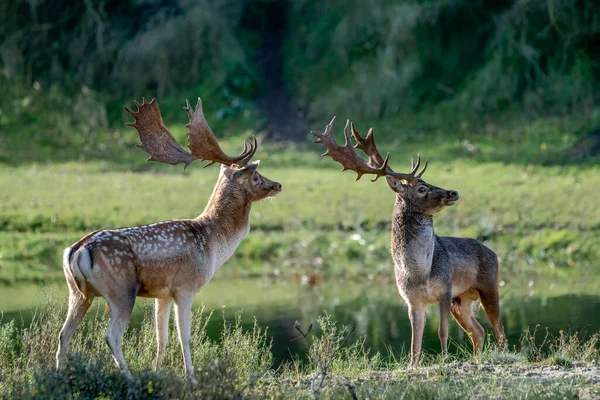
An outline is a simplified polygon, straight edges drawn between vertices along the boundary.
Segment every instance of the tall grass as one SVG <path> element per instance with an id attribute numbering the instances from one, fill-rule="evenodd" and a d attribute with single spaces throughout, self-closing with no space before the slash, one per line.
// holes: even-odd
<path id="1" fill-rule="evenodd" d="M 44 306 L 37 310 L 30 324 L 22 328 L 16 320 L 0 323 L 0 397 L 15 397 L 56 398 L 67 396 L 93 398 L 100 396 L 146 398 L 166 398 L 181 397 L 188 392 L 183 375 L 183 363 L 175 329 L 171 325 L 170 332 L 171 342 L 167 349 L 164 368 L 158 373 L 151 372 L 156 350 L 154 327 L 150 312 L 139 328 L 129 328 L 124 338 L 124 354 L 133 373 L 133 380 L 128 380 L 117 371 L 104 340 L 108 319 L 103 308 L 94 307 L 76 334 L 69 349 L 70 353 L 66 370 L 54 372 L 54 353 L 56 349 L 58 333 L 66 313 L 66 302 L 51 295 Z M 194 311 L 191 320 L 192 332 L 191 347 L 199 385 L 190 393 L 205 398 L 237 398 L 241 392 L 254 385 L 272 369 L 272 357 L 265 330 L 255 325 L 253 331 L 243 332 L 239 314 L 232 323 L 224 322 L 221 338 L 215 341 L 207 336 L 207 323 L 213 313 L 201 308 Z"/>
<path id="2" fill-rule="evenodd" d="M 152 319 L 148 317 L 138 329 L 128 329 L 124 342 L 125 355 L 133 374 L 133 379 L 126 379 L 117 369 L 104 342 L 107 319 L 103 308 L 95 307 L 73 339 L 66 368 L 59 372 L 54 371 L 54 356 L 57 334 L 66 311 L 63 300 L 49 294 L 48 303 L 37 311 L 32 322 L 24 327 L 16 320 L 0 323 L 0 398 L 41 398 L 209 398 L 385 398 L 389 396 L 411 398 L 458 398 L 470 393 L 477 398 L 500 398 L 507 397 L 571 395 L 573 390 L 588 386 L 598 359 L 598 334 L 585 339 L 579 334 L 560 333 L 558 337 L 534 340 L 537 333 L 525 332 L 523 347 L 506 353 L 499 352 L 492 346 L 487 346 L 483 354 L 473 360 L 468 349 L 451 356 L 445 363 L 431 355 L 424 357 L 424 365 L 416 369 L 407 368 L 407 356 L 403 353 L 384 359 L 365 348 L 363 338 L 352 336 L 350 327 L 337 325 L 328 315 L 319 319 L 315 330 L 305 335 L 308 357 L 307 362 L 292 360 L 274 371 L 270 345 L 265 330 L 256 325 L 249 331 L 242 330 L 238 313 L 232 323 L 224 322 L 219 339 L 209 337 L 206 324 L 213 314 L 200 307 L 192 316 L 192 355 L 199 384 L 191 388 L 184 381 L 180 351 L 172 328 L 164 366 L 160 372 L 151 371 L 156 349 Z M 527 377 L 545 373 L 538 365 L 552 365 L 555 376 L 549 382 L 533 381 Z M 578 373 L 582 374 L 580 383 L 572 376 Z M 497 379 L 498 374 L 504 374 L 502 381 Z"/>

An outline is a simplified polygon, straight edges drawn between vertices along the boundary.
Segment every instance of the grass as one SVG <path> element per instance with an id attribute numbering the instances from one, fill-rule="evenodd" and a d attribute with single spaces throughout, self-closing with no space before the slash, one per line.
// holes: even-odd
<path id="1" fill-rule="evenodd" d="M 6 284 L 63 280 L 60 256 L 62 249 L 91 230 L 140 225 L 162 220 L 193 217 L 200 214 L 210 194 L 218 172 L 216 167 L 205 170 L 193 165 L 185 172 L 175 167 L 151 165 L 140 171 L 127 170 L 128 164 L 114 167 L 108 162 L 67 163 L 45 165 L 28 163 L 17 166 L 0 166 L 0 210 L 0 282 Z M 600 190 L 600 176 L 597 165 L 533 166 L 495 162 L 480 163 L 465 158 L 437 164 L 434 152 L 428 174 L 430 183 L 461 192 L 461 201 L 440 213 L 435 220 L 437 234 L 474 237 L 484 241 L 503 259 L 503 273 L 513 273 L 513 266 L 526 264 L 531 272 L 570 274 L 587 270 L 597 271 L 595 260 L 600 254 L 596 244 L 600 236 L 600 213 L 591 194 Z M 394 196 L 384 182 L 354 181 L 354 173 L 341 173 L 329 159 L 320 159 L 315 151 L 271 148 L 258 156 L 262 159 L 261 173 L 283 183 L 283 192 L 273 200 L 255 204 L 251 216 L 252 233 L 244 241 L 222 273 L 251 276 L 269 274 L 278 269 L 282 276 L 301 273 L 335 274 L 389 271 L 389 226 Z M 303 157 L 315 166 L 292 166 L 294 158 Z M 144 155 L 138 152 L 124 157 L 137 158 L 136 167 L 143 166 Z M 401 155 L 397 153 L 395 163 L 401 165 Z M 135 149 L 123 149 L 133 153 Z"/>
<path id="2" fill-rule="evenodd" d="M 365 277 L 347 275 L 341 278 L 319 280 L 312 276 L 276 277 L 249 279 L 216 278 L 196 295 L 195 304 L 198 308 L 203 304 L 210 309 L 224 309 L 230 317 L 236 310 L 244 310 L 243 329 L 251 329 L 255 319 L 263 328 L 268 327 L 268 333 L 273 342 L 273 353 L 277 364 L 305 351 L 302 342 L 293 337 L 293 322 L 298 319 L 307 327 L 325 311 L 336 321 L 356 328 L 351 341 L 363 335 L 367 339 L 366 346 L 386 357 L 391 353 L 403 352 L 410 341 L 410 324 L 405 304 L 397 293 L 391 270 L 387 274 Z M 501 290 L 503 322 L 510 345 L 517 345 L 524 330 L 530 325 L 539 323 L 555 335 L 561 330 L 571 333 L 578 331 L 587 335 L 591 332 L 600 331 L 600 323 L 590 318 L 598 304 L 598 282 L 588 277 L 580 279 L 542 278 L 515 275 L 503 282 Z M 15 320 L 28 325 L 38 308 L 44 305 L 49 294 L 66 303 L 67 288 L 64 284 L 49 285 L 15 285 L 5 288 L 0 295 L 4 321 Z M 424 339 L 424 350 L 439 353 L 437 331 L 439 313 L 436 307 L 431 307 L 427 320 Z M 470 348 L 468 336 L 454 323 L 450 323 L 450 336 L 453 341 L 450 347 L 452 353 L 461 352 L 463 346 Z M 140 299 L 136 303 L 131 326 L 138 327 L 153 305 L 153 299 Z M 483 310 L 479 308 L 476 316 L 488 332 L 492 332 Z M 219 336 L 220 323 L 214 320 L 208 326 L 213 339 Z M 104 310 L 104 301 L 98 298 L 99 309 Z"/>
<path id="3" fill-rule="evenodd" d="M 353 392 L 357 398 L 461 398 L 467 395 L 474 398 L 557 398 L 572 397 L 584 391 L 597 394 L 600 388 L 597 378 L 599 355 L 597 334 L 584 339 L 580 336 L 563 333 L 545 339 L 540 346 L 532 346 L 530 338 L 540 332 L 525 332 L 522 342 L 515 350 L 500 354 L 490 343 L 480 357 L 472 358 L 466 348 L 442 362 L 433 355 L 425 355 L 422 367 L 415 369 L 407 367 L 407 358 L 402 353 L 386 358 L 370 352 L 363 344 L 362 338 L 352 339 L 346 347 L 339 346 L 347 340 L 349 328 L 338 325 L 326 314 L 305 338 L 308 356 L 307 362 L 291 361 L 273 370 L 269 341 L 264 330 L 256 325 L 250 330 L 241 329 L 240 315 L 223 322 L 219 339 L 212 341 L 207 333 L 208 320 L 220 318 L 202 307 L 193 312 L 192 349 L 196 372 L 200 384 L 192 388 L 185 385 L 179 346 L 173 342 L 176 335 L 171 326 L 172 341 L 167 350 L 164 369 L 159 372 L 150 371 L 156 350 L 152 320 L 149 312 L 139 328 L 129 329 L 125 336 L 124 352 L 133 374 L 133 380 L 126 380 L 114 367 L 102 334 L 89 334 L 105 331 L 107 321 L 100 310 L 92 311 L 73 339 L 67 369 L 58 373 L 53 370 L 53 350 L 61 320 L 66 311 L 64 304 L 58 297 L 50 297 L 36 312 L 35 320 L 23 327 L 14 320 L 0 323 L 0 396 L 27 398 L 123 397 L 134 398 L 351 398 Z"/>

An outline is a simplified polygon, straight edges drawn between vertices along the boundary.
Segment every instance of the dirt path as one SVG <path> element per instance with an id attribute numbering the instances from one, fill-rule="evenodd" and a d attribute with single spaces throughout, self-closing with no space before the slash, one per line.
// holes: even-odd
<path id="1" fill-rule="evenodd" d="M 263 90 L 257 100 L 258 107 L 266 120 L 265 125 L 261 127 L 265 132 L 270 140 L 299 142 L 306 141 L 309 133 L 307 124 L 304 118 L 305 113 L 296 102 L 288 84 L 284 77 L 284 59 L 283 48 L 286 32 L 286 4 L 274 2 L 263 9 L 264 21 L 263 25 L 259 30 L 262 44 L 256 62 L 264 85 Z"/>
<path id="2" fill-rule="evenodd" d="M 383 398 L 449 398 L 467 398 L 475 400 L 526 398 L 528 394 L 535 396 L 530 398 L 543 398 L 600 400 L 600 367 L 597 362 L 573 362 L 565 366 L 529 363 L 497 364 L 486 362 L 451 362 L 437 365 L 414 368 L 403 368 L 384 371 L 369 371 L 362 376 L 346 377 L 333 373 L 326 376 L 324 388 L 339 388 L 338 395 L 344 392 L 346 397 L 359 399 L 372 397 Z M 288 385 L 312 388 L 313 375 L 287 380 Z M 570 393 L 574 397 L 564 397 L 558 394 Z M 282 377 L 279 377 L 275 385 L 282 385 Z"/>

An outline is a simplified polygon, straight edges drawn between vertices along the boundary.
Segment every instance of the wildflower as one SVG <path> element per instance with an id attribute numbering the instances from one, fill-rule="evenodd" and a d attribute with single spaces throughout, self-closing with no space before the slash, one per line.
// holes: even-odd
<path id="1" fill-rule="evenodd" d="M 153 380 L 149 380 L 148 383 L 148 387 L 147 391 L 149 394 L 153 392 L 152 381 Z"/>
<path id="2" fill-rule="evenodd" d="M 559 331 L 560 336 L 561 335 L 563 334 L 563 330 L 561 328 Z"/>
<path id="3" fill-rule="evenodd" d="M 532 342 L 534 340 L 534 336 L 531 336 L 530 339 Z"/>

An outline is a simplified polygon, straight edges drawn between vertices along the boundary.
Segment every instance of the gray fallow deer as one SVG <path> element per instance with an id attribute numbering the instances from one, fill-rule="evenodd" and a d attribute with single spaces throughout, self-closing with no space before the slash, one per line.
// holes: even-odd
<path id="1" fill-rule="evenodd" d="M 383 159 L 376 147 L 372 127 L 364 139 L 351 123 L 351 134 L 357 144 L 353 147 L 347 123 L 344 130 L 345 142 L 343 146 L 336 144 L 333 133 L 334 118 L 323 133 L 312 132 L 318 139 L 314 142 L 323 144 L 327 150 L 324 156 L 330 156 L 342 165 L 344 170 L 354 170 L 359 180 L 364 174 L 375 174 L 374 182 L 380 177 L 385 176 L 389 186 L 396 194 L 392 220 L 391 251 L 394 262 L 397 287 L 408 306 L 412 331 L 411 350 L 411 365 L 417 365 L 420 356 L 427 306 L 438 302 L 440 310 L 440 323 L 438 331 L 443 356 L 447 353 L 448 323 L 450 313 L 473 342 L 474 353 L 481 352 L 484 342 L 484 330 L 474 316 L 472 304 L 479 298 L 491 323 L 500 346 L 505 347 L 505 337 L 500 315 L 498 284 L 498 261 L 495 253 L 474 239 L 436 236 L 434 232 L 433 215 L 456 202 L 459 198 L 458 192 L 445 190 L 427 183 L 421 178 L 427 166 L 427 160 L 419 173 L 420 157 L 408 173 L 396 173 L 388 166 L 389 154 Z M 355 147 L 361 150 L 368 158 L 367 162 L 356 153 Z"/>
<path id="2" fill-rule="evenodd" d="M 156 101 L 137 103 L 138 111 L 124 109 L 136 119 L 129 125 L 137 129 L 141 143 L 138 147 L 150 154 L 149 160 L 176 165 L 183 162 L 186 166 L 196 159 L 222 164 L 217 182 L 207 205 L 201 215 L 194 219 L 172 220 L 144 226 L 98 231 L 89 234 L 64 250 L 63 267 L 70 292 L 67 318 L 59 334 L 59 344 L 56 356 L 58 370 L 64 363 L 67 349 L 74 333 L 82 321 L 95 296 L 104 296 L 110 309 L 110 319 L 106 336 L 106 341 L 117 364 L 126 375 L 130 376 L 122 351 L 122 338 L 132 312 L 136 296 L 155 298 L 155 309 L 157 344 L 156 368 L 160 368 L 167 342 L 171 303 L 175 303 L 176 319 L 186 375 L 190 383 L 195 383 L 190 350 L 190 315 L 194 296 L 213 276 L 216 270 L 226 262 L 249 231 L 249 214 L 253 203 L 281 192 L 281 185 L 256 172 L 260 161 L 250 162 L 257 148 L 256 139 L 252 138 L 249 147 L 245 144 L 243 153 L 236 157 L 227 156 L 221 149 L 203 114 L 201 102 L 199 98 L 196 109 L 191 109 L 189 101 L 184 109 L 189 116 L 188 133 L 189 153 L 181 147 L 165 127 Z"/>

